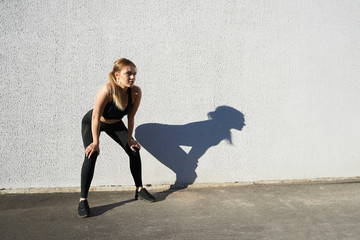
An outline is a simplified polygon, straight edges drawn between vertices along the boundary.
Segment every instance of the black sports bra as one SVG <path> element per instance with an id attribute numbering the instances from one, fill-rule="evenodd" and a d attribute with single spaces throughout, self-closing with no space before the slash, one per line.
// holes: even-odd
<path id="1" fill-rule="evenodd" d="M 131 88 L 128 88 L 128 103 L 125 109 L 124 110 L 120 110 L 115 104 L 113 101 L 112 101 L 105 106 L 104 111 L 102 115 L 105 119 L 121 119 L 131 111 L 132 105 Z"/>

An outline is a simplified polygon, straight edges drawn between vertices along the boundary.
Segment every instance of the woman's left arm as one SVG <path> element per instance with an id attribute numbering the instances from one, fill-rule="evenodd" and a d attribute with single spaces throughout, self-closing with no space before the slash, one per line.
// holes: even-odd
<path id="1" fill-rule="evenodd" d="M 137 141 L 134 140 L 132 136 L 134 128 L 134 121 L 135 115 L 137 111 L 140 104 L 142 93 L 140 87 L 136 86 L 133 86 L 132 90 L 132 94 L 134 98 L 131 111 L 130 112 L 128 115 L 128 144 L 130 147 L 132 151 L 136 151 L 135 147 L 136 148 L 140 149 L 140 146 Z"/>

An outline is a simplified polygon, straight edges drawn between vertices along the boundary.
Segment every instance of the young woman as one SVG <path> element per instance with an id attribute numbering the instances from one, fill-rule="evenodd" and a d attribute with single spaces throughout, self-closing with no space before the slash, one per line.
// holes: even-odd
<path id="1" fill-rule="evenodd" d="M 139 153 L 140 147 L 137 141 L 132 138 L 134 127 L 134 117 L 140 104 L 141 96 L 141 89 L 134 85 L 137 70 L 135 64 L 131 61 L 122 57 L 114 63 L 113 69 L 109 74 L 109 82 L 100 88 L 95 98 L 94 108 L 84 115 L 82 122 L 82 136 L 85 149 L 85 157 L 81 172 L 81 196 L 78 208 L 78 215 L 81 217 L 87 217 L 91 214 L 87 199 L 90 186 L 92 180 L 97 157 L 100 153 L 99 144 L 100 131 L 104 131 L 124 149 L 130 159 L 130 169 L 136 186 L 135 199 L 141 199 L 150 202 L 154 202 L 155 198 L 142 186 L 141 167 L 141 161 Z M 127 114 L 128 122 L 128 130 L 122 120 L 122 119 Z"/>

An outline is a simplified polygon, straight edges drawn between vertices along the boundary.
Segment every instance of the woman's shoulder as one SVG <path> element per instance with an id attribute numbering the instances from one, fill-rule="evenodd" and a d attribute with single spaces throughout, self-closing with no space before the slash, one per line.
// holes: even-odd
<path id="1" fill-rule="evenodd" d="M 141 94 L 141 88 L 139 86 L 135 85 L 133 85 L 131 89 L 131 93 L 137 95 Z"/>
<path id="2" fill-rule="evenodd" d="M 112 90 L 112 86 L 110 82 L 108 82 L 102 86 L 105 90 L 111 92 Z"/>
<path id="3" fill-rule="evenodd" d="M 106 95 L 109 101 L 112 97 L 112 87 L 110 83 L 108 83 L 104 84 L 100 89 L 99 92 L 102 92 L 102 94 Z"/>
<path id="4" fill-rule="evenodd" d="M 103 91 L 105 91 L 109 97 L 110 96 L 112 95 L 112 91 L 113 91 L 111 83 L 107 82 L 109 83 L 104 84 L 102 87 Z"/>
<path id="5" fill-rule="evenodd" d="M 132 98 L 132 102 L 136 102 L 134 101 L 136 100 L 140 101 L 141 97 L 141 88 L 135 85 L 133 86 L 132 86 L 131 90 Z"/>

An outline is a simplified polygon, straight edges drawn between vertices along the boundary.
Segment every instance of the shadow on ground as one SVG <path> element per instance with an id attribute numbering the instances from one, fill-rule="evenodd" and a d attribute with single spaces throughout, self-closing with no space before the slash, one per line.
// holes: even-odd
<path id="1" fill-rule="evenodd" d="M 127 200 L 115 203 L 105 205 L 94 207 L 91 208 L 91 216 L 89 217 L 95 217 L 103 214 L 110 210 L 114 209 L 115 208 L 126 204 L 137 200 L 133 199 L 130 199 L 128 200 Z"/>
<path id="2" fill-rule="evenodd" d="M 135 135 L 138 142 L 151 154 L 159 161 L 166 166 L 176 174 L 176 182 L 167 190 L 157 194 L 157 201 L 163 200 L 172 192 L 187 188 L 187 186 L 193 184 L 197 177 L 196 170 L 200 157 L 204 155 L 207 150 L 211 147 L 218 145 L 222 140 L 226 140 L 230 144 L 232 144 L 231 128 L 241 131 L 245 125 L 244 115 L 240 111 L 228 106 L 219 106 L 212 112 L 208 112 L 208 120 L 190 123 L 183 125 L 172 125 L 156 123 L 150 123 L 141 125 L 136 128 Z M 189 149 L 188 152 L 183 149 Z"/>

